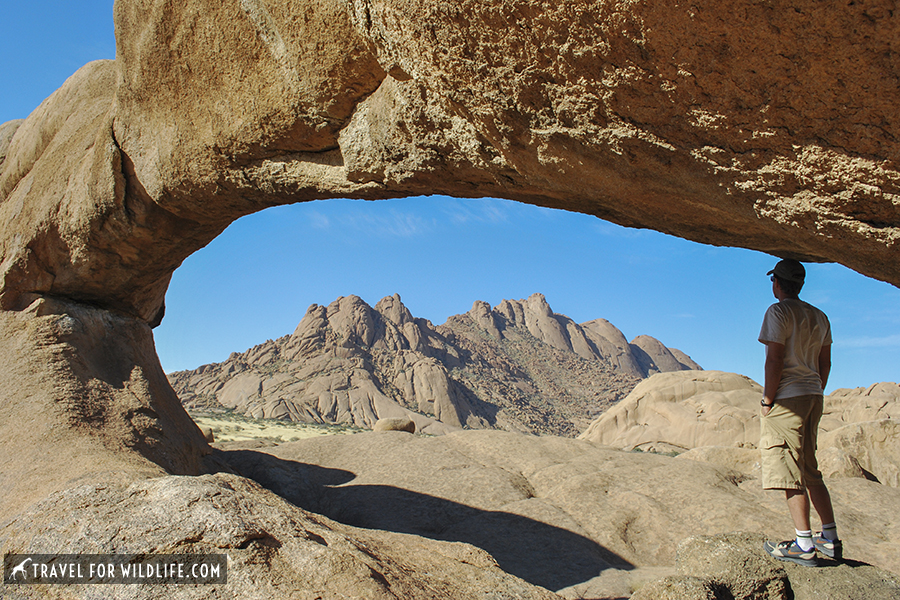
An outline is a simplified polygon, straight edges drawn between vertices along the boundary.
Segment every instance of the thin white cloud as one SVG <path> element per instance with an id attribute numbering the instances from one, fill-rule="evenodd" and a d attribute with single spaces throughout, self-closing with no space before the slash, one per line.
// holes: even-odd
<path id="1" fill-rule="evenodd" d="M 501 223 L 507 221 L 509 217 L 509 211 L 508 202 L 494 199 L 464 200 L 453 199 L 445 202 L 442 207 L 444 213 L 454 225 L 463 225 L 469 223 Z"/>
<path id="2" fill-rule="evenodd" d="M 328 229 L 331 223 L 329 218 L 325 215 L 317 211 L 312 211 L 314 212 L 310 212 L 308 216 L 311 226 L 316 229 Z"/>
<path id="3" fill-rule="evenodd" d="M 866 336 L 851 338 L 844 341 L 836 340 L 835 343 L 843 347 L 864 349 L 873 348 L 900 347 L 900 334 L 894 334 L 892 335 L 879 337 L 871 336 Z"/>
<path id="4" fill-rule="evenodd" d="M 391 210 L 386 213 L 361 213 L 342 215 L 336 225 L 347 230 L 361 231 L 371 235 L 386 237 L 402 237 L 407 238 L 426 234 L 432 230 L 431 220 L 416 214 L 402 211 Z"/>

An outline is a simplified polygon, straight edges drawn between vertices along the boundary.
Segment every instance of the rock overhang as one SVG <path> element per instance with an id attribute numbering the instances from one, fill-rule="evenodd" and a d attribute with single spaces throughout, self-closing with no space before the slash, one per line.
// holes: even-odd
<path id="1" fill-rule="evenodd" d="M 898 285 L 900 217 L 899 123 L 894 110 L 900 79 L 894 55 L 898 17 L 872 6 L 778 6 L 747 2 L 671 6 L 661 2 L 580 1 L 545 7 L 524 1 L 417 2 L 408 0 L 286 3 L 250 1 L 231 6 L 196 0 L 172 8 L 160 0 L 135 0 L 116 3 L 117 59 L 84 68 L 25 122 L 8 145 L 0 184 L 7 231 L 3 243 L 3 308 L 21 308 L 28 293 L 69 297 L 154 321 L 159 316 L 169 276 L 185 257 L 211 240 L 234 219 L 269 206 L 330 197 L 384 198 L 435 193 L 461 197 L 497 197 L 590 214 L 627 226 L 650 228 L 703 243 L 744 247 L 807 260 L 840 262 L 866 275 Z"/>

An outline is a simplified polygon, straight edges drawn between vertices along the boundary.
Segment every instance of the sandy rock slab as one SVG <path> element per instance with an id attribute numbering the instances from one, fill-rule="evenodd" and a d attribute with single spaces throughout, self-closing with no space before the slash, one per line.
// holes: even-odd
<path id="1" fill-rule="evenodd" d="M 171 586 L 167 585 L 60 586 L 38 585 L 3 587 L 2 597 L 24 598 L 211 599 L 253 598 L 336 599 L 356 598 L 369 600 L 445 598 L 506 600 L 515 598 L 549 600 L 557 596 L 503 572 L 486 552 L 466 544 L 439 542 L 415 536 L 350 528 L 298 508 L 248 480 L 225 473 L 192 477 L 167 476 L 126 485 L 87 484 L 53 495 L 5 525 L 0 532 L 3 553 L 195 553 L 226 554 L 229 560 L 226 585 Z"/>
<path id="2" fill-rule="evenodd" d="M 569 598 L 626 598 L 652 581 L 675 574 L 679 546 L 685 539 L 747 531 L 782 540 L 793 530 L 782 496 L 762 492 L 759 482 L 723 465 L 648 453 L 619 451 L 584 441 L 549 436 L 541 437 L 494 431 L 463 431 L 430 439 L 396 431 L 304 440 L 277 446 L 243 449 L 233 445 L 216 457 L 296 505 L 349 525 L 469 544 L 488 552 L 503 570 Z M 847 555 L 858 566 L 869 563 L 894 572 L 900 571 L 897 527 L 892 516 L 900 513 L 900 494 L 897 489 L 860 478 L 829 480 Z M 761 543 L 752 548 L 753 564 L 766 559 Z"/>
<path id="3" fill-rule="evenodd" d="M 856 561 L 863 560 L 896 570 L 897 534 L 893 516 L 900 511 L 900 492 L 865 479 L 830 480 L 849 562 L 813 571 L 834 576 L 828 596 L 821 596 L 811 569 L 792 571 L 762 554 L 761 535 L 776 539 L 790 525 L 782 503 L 744 489 L 734 472 L 716 465 L 658 455 L 624 452 L 577 440 L 489 431 L 467 431 L 440 437 L 422 437 L 403 432 L 373 432 L 242 449 L 234 443 L 210 456 L 205 464 L 238 471 L 256 481 L 226 472 L 196 476 L 166 476 L 130 482 L 84 482 L 53 494 L 0 524 L 0 552 L 93 553 L 221 553 L 229 555 L 229 584 L 222 586 L 164 588 L 160 586 L 103 588 L 104 598 L 414 598 L 557 598 L 549 589 L 566 598 L 627 598 L 636 592 L 652 598 L 825 598 L 843 600 L 890 598 L 896 576 Z M 92 598 L 96 587 L 72 588 L 16 588 L 14 598 Z M 728 534 L 740 530 L 758 534 Z"/>
<path id="4" fill-rule="evenodd" d="M 639 383 L 624 400 L 596 419 L 579 438 L 619 448 L 640 448 L 645 450 L 662 445 L 681 450 L 706 446 L 729 446 L 735 444 L 755 444 L 759 440 L 758 404 L 762 391 L 760 386 L 745 376 L 718 371 L 677 371 L 657 374 Z"/>

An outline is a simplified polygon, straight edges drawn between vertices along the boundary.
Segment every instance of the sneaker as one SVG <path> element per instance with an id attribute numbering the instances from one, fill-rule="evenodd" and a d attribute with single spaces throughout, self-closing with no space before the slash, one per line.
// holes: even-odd
<path id="1" fill-rule="evenodd" d="M 815 545 L 810 551 L 804 551 L 797 545 L 795 540 L 789 540 L 775 544 L 769 541 L 765 542 L 764 547 L 767 553 L 778 560 L 793 562 L 805 566 L 816 567 L 818 564 Z"/>
<path id="2" fill-rule="evenodd" d="M 841 540 L 836 540 L 832 541 L 819 534 L 813 536 L 813 542 L 816 549 L 824 555 L 835 560 L 840 561 L 842 560 L 842 544 Z"/>

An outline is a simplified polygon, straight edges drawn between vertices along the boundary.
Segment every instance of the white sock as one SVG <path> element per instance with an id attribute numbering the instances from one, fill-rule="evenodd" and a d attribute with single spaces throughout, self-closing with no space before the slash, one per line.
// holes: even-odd
<path id="1" fill-rule="evenodd" d="M 805 552 L 810 550 L 814 547 L 812 539 L 812 530 L 803 531 L 799 530 L 795 530 L 797 535 L 796 540 L 797 545 Z"/>
<path id="2" fill-rule="evenodd" d="M 836 541 L 838 538 L 837 531 L 835 523 L 831 523 L 827 524 L 822 524 L 822 536 L 830 541 Z"/>

